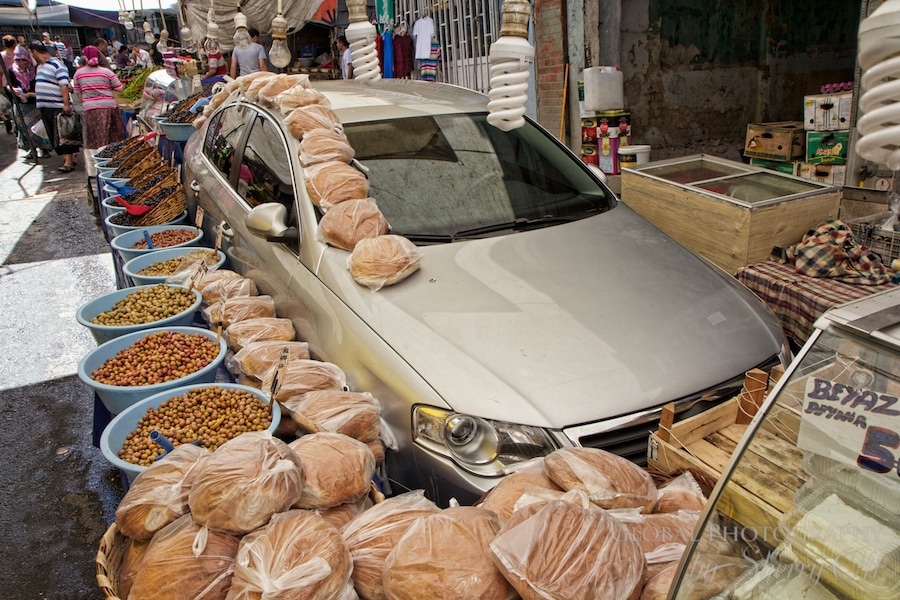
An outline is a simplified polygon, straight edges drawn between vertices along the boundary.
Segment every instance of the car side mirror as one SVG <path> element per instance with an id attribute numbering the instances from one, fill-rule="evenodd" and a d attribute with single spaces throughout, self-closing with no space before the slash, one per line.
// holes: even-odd
<path id="1" fill-rule="evenodd" d="M 592 173 L 599 178 L 602 182 L 607 183 L 607 176 L 605 172 L 600 169 L 597 165 L 591 164 L 586 165 Z"/>
<path id="2" fill-rule="evenodd" d="M 277 238 L 285 235 L 289 231 L 287 209 L 283 204 L 273 202 L 261 204 L 251 209 L 246 218 L 245 223 L 249 231 L 256 236 L 268 239 L 271 237 Z"/>

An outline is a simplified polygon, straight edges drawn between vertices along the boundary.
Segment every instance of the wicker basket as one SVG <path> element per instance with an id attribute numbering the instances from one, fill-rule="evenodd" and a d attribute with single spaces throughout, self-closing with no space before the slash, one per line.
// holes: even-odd
<path id="1" fill-rule="evenodd" d="M 124 555 L 125 547 L 128 541 L 126 537 L 119 533 L 116 524 L 112 523 L 101 539 L 96 558 L 96 580 L 105 600 L 120 600 L 117 588 L 119 571 Z"/>
<path id="2" fill-rule="evenodd" d="M 889 231 L 881 229 L 880 225 L 891 216 L 892 212 L 885 212 L 848 221 L 849 226 L 860 244 L 868 247 L 882 258 L 883 264 L 890 266 L 893 260 L 900 258 L 900 231 Z"/>

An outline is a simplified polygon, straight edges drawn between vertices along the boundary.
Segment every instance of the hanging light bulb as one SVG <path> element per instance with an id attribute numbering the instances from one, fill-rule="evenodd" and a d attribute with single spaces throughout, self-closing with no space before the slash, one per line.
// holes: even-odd
<path id="1" fill-rule="evenodd" d="M 233 41 L 236 48 L 245 49 L 249 47 L 252 41 L 248 29 L 248 22 L 246 16 L 242 13 L 239 4 L 234 20 L 235 31 L 233 37 Z"/>
<path id="2" fill-rule="evenodd" d="M 366 0 L 347 0 L 350 23 L 345 31 L 345 35 L 350 45 L 354 79 L 366 82 L 375 82 L 381 80 L 380 66 L 375 43 L 376 27 L 368 20 L 366 12 Z"/>
<path id="3" fill-rule="evenodd" d="M 527 40 L 531 6 L 528 0 L 504 0 L 502 8 L 503 19 L 499 37 L 490 47 L 489 58 L 491 63 L 489 101 L 487 106 L 489 111 L 487 119 L 490 124 L 504 131 L 509 131 L 523 126 L 528 87 L 529 71 L 534 62 L 534 49 Z"/>
<path id="4" fill-rule="evenodd" d="M 168 50 L 168 40 L 169 34 L 166 28 L 165 19 L 161 3 L 161 0 L 159 0 L 159 5 L 161 25 L 160 37 L 156 47 L 161 56 Z"/>
<path id="5" fill-rule="evenodd" d="M 151 25 L 148 21 L 144 21 L 143 25 L 144 35 L 144 40 L 146 44 L 151 44 L 155 41 L 155 37 L 153 33 Z"/>
<path id="6" fill-rule="evenodd" d="M 182 21 L 182 27 L 180 31 L 181 46 L 187 53 L 194 53 L 197 49 L 193 38 L 192 31 L 188 25 L 180 0 L 179 0 L 178 5 L 179 11 Z"/>
<path id="7" fill-rule="evenodd" d="M 219 37 L 220 29 L 215 20 L 215 9 L 211 2 L 211 6 L 208 12 L 208 19 L 206 40 L 204 44 L 204 49 L 208 55 L 217 52 L 219 48 Z"/>
<path id="8" fill-rule="evenodd" d="M 287 22 L 282 13 L 282 1 L 278 0 L 277 15 L 272 21 L 271 26 L 272 45 L 268 57 L 273 66 L 280 68 L 287 67 L 291 61 L 291 54 L 286 42 L 287 36 Z"/>

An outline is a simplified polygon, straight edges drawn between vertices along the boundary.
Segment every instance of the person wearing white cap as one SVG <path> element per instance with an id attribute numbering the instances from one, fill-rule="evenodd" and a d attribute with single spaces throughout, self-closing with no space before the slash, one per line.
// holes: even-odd
<path id="1" fill-rule="evenodd" d="M 41 35 L 41 40 L 46 47 L 47 47 L 48 51 L 52 57 L 58 57 L 59 55 L 58 49 L 55 43 L 51 39 L 50 33 L 45 31 Z"/>

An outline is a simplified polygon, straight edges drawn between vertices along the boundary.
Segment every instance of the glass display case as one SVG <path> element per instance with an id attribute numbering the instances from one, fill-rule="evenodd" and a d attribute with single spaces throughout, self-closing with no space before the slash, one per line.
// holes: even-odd
<path id="1" fill-rule="evenodd" d="M 836 307 L 819 319 L 816 330 L 760 410 L 720 478 L 676 574 L 669 597 L 675 599 L 765 600 L 802 598 L 812 600 L 900 598 L 900 418 L 900 288 Z M 754 518 L 753 510 L 737 510 L 734 499 L 758 467 L 747 457 L 772 450 L 783 444 L 779 463 L 786 474 L 801 472 L 806 482 L 793 493 L 784 493 L 785 510 L 776 524 Z M 780 473 L 767 473 L 777 494 Z"/>
<path id="2" fill-rule="evenodd" d="M 828 219 L 837 218 L 842 194 L 839 189 L 819 182 L 707 155 L 695 155 L 655 162 L 623 170 L 621 181 L 623 202 L 684 246 L 710 260 L 731 274 L 743 266 L 767 260 L 774 246 L 787 246 L 798 242 L 806 232 Z"/>
<path id="3" fill-rule="evenodd" d="M 145 82 L 141 104 L 137 115 L 144 127 L 154 131 L 159 131 L 158 123 L 154 116 L 164 113 L 170 104 L 186 98 L 192 94 L 192 79 L 183 77 L 175 78 L 164 69 L 158 69 L 150 74 Z"/>

